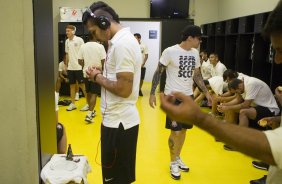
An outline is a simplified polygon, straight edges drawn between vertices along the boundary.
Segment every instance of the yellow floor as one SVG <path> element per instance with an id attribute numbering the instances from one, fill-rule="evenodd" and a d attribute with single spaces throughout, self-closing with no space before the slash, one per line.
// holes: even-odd
<path id="1" fill-rule="evenodd" d="M 170 131 L 164 128 L 165 114 L 159 108 L 153 109 L 148 105 L 150 83 L 145 83 L 143 87 L 144 97 L 140 97 L 137 103 L 141 119 L 138 142 L 137 155 L 136 178 L 136 184 L 170 184 L 177 183 L 200 184 L 247 184 L 252 179 L 256 179 L 261 177 L 267 172 L 253 168 L 251 164 L 252 158 L 246 156 L 238 152 L 225 151 L 223 148 L 223 143 L 215 142 L 214 138 L 201 130 L 195 127 L 191 130 L 187 132 L 186 140 L 181 155 L 182 159 L 190 168 L 190 173 L 182 173 L 181 180 L 177 181 L 171 179 L 169 172 L 169 153 L 167 143 L 167 139 Z M 96 109 L 99 115 L 95 117 L 95 123 L 91 124 L 84 123 L 85 112 L 78 111 L 85 103 L 85 98 L 82 98 L 76 104 L 79 109 L 68 113 L 65 107 L 60 106 L 59 115 L 59 120 L 66 128 L 68 141 L 72 146 L 73 154 L 83 154 L 87 156 L 93 171 L 88 176 L 89 184 L 98 184 L 102 183 L 100 161 L 100 130 L 101 118 L 99 106 L 99 100 Z"/>

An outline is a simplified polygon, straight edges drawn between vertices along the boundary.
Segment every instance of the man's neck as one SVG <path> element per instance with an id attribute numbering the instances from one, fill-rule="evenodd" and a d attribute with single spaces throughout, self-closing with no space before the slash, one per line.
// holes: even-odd
<path id="1" fill-rule="evenodd" d="M 188 51 L 191 50 L 192 46 L 187 42 L 182 41 L 179 45 L 181 48 Z"/>
<path id="2" fill-rule="evenodd" d="M 110 39 L 112 39 L 116 33 L 122 29 L 122 26 L 118 23 L 113 22 L 112 21 L 111 26 L 110 30 L 111 28 L 110 32 L 111 30 L 111 35 Z"/>
<path id="3" fill-rule="evenodd" d="M 73 40 L 73 39 L 75 35 L 73 35 L 69 37 L 69 40 Z"/>

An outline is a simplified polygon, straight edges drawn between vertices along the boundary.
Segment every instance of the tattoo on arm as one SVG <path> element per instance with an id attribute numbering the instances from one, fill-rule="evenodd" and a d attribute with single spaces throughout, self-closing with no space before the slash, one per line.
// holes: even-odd
<path id="1" fill-rule="evenodd" d="M 155 72 L 153 77 L 151 90 L 150 94 L 153 95 L 155 95 L 155 91 L 159 83 L 162 73 L 165 71 L 166 67 L 160 63 L 159 64 L 156 71 Z"/>
<path id="2" fill-rule="evenodd" d="M 199 68 L 197 68 L 194 70 L 194 74 L 193 78 L 195 82 L 201 90 L 205 93 L 208 91 L 204 83 L 201 73 Z"/>

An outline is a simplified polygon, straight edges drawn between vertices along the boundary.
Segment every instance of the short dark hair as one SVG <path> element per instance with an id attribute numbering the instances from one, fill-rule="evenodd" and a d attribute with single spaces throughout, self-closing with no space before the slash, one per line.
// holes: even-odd
<path id="1" fill-rule="evenodd" d="M 195 25 L 190 25 L 186 26 L 182 31 L 181 38 L 182 41 L 188 40 L 187 39 L 189 36 L 194 37 L 198 37 L 202 36 L 202 32 L 200 27 Z"/>
<path id="2" fill-rule="evenodd" d="M 238 89 L 239 84 L 243 82 L 242 80 L 235 78 L 231 80 L 228 84 L 228 89 L 234 89 L 234 90 Z"/>
<path id="3" fill-rule="evenodd" d="M 272 34 L 275 33 L 282 33 L 282 0 L 280 0 L 275 8 L 270 14 L 264 27 L 263 32 L 263 36 L 268 37 Z"/>
<path id="4" fill-rule="evenodd" d="M 140 33 L 136 33 L 133 35 L 139 39 L 141 39 L 141 34 Z"/>
<path id="5" fill-rule="evenodd" d="M 231 80 L 238 77 L 238 73 L 237 72 L 232 70 L 233 69 L 227 69 L 223 74 L 223 80 L 226 81 L 228 77 L 230 80 Z"/>
<path id="6" fill-rule="evenodd" d="M 99 2 L 94 2 L 89 8 L 93 13 L 97 10 L 101 10 L 101 12 L 105 12 L 110 15 L 112 16 L 110 17 L 106 17 L 113 20 L 118 23 L 120 23 L 119 19 L 119 15 L 115 12 L 115 10 L 106 3 L 102 1 L 97 1 Z M 89 19 L 93 19 L 93 17 L 91 15 L 88 11 L 86 11 L 83 13 L 82 20 L 83 24 L 85 25 Z M 100 14 L 96 15 L 99 16 L 99 15 Z"/>
<path id="7" fill-rule="evenodd" d="M 219 58 L 218 54 L 213 52 L 214 53 L 210 53 L 210 55 L 214 55 L 215 57 Z"/>
<path id="8" fill-rule="evenodd" d="M 208 54 L 206 50 L 201 50 L 200 53 Z"/>

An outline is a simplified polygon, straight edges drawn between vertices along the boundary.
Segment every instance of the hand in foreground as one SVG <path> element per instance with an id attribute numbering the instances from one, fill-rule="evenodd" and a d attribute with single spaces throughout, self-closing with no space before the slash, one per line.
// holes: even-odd
<path id="1" fill-rule="evenodd" d="M 155 108 L 156 104 L 156 96 L 154 95 L 150 95 L 149 102 L 150 106 L 153 108 Z"/>
<path id="2" fill-rule="evenodd" d="M 161 107 L 167 114 L 173 120 L 189 124 L 193 123 L 197 122 L 196 123 L 200 121 L 201 117 L 203 117 L 203 114 L 197 104 L 195 104 L 191 97 L 185 95 L 181 93 L 177 92 L 178 93 L 173 93 L 172 96 L 166 96 L 163 94 L 160 95 L 161 103 Z M 182 101 L 182 103 L 178 105 L 174 104 L 175 99 Z"/>
<path id="3" fill-rule="evenodd" d="M 88 67 L 87 71 L 86 69 L 87 78 L 93 82 L 96 82 L 94 80 L 94 76 L 98 75 L 96 74 L 101 74 L 101 72 L 100 68 L 93 66 L 89 66 L 91 67 Z"/>

